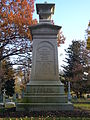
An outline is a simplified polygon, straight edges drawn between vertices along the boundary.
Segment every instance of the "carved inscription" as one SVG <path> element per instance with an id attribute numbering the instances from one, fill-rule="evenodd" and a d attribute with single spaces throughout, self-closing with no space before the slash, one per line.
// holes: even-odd
<path id="1" fill-rule="evenodd" d="M 34 93 L 53 93 L 53 89 L 49 88 L 46 88 L 41 87 L 37 88 L 33 88 L 32 91 Z"/>
<path id="2" fill-rule="evenodd" d="M 37 61 L 54 61 L 50 58 L 52 58 L 53 54 L 51 50 L 49 49 L 51 48 L 48 48 L 45 46 L 43 47 L 39 49 L 38 49 L 37 53 L 38 51 L 37 55 L 36 59 L 37 57 Z"/>
<path id="3" fill-rule="evenodd" d="M 37 50 L 36 59 L 36 63 L 38 70 L 36 70 L 36 75 L 39 76 L 45 74 L 54 74 L 54 51 L 53 46 L 49 43 L 45 42 L 40 45 L 39 46 Z"/>

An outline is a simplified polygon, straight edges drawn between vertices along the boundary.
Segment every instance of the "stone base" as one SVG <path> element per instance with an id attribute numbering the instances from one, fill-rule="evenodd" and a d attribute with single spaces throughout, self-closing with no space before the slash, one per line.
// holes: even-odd
<path id="1" fill-rule="evenodd" d="M 71 110 L 69 111 L 73 110 L 73 106 L 72 103 L 68 102 L 69 103 L 18 103 L 17 106 L 16 110 L 19 111 L 68 111 Z"/>
<path id="2" fill-rule="evenodd" d="M 65 95 L 64 90 L 64 85 L 59 81 L 51 81 L 53 82 L 49 81 L 31 81 L 31 82 L 27 84 L 26 91 L 24 95 L 24 98 L 23 98 L 21 103 L 17 103 L 17 105 L 16 110 L 19 111 L 23 111 L 27 110 L 32 111 L 49 111 L 64 110 L 73 110 L 73 106 L 69 101 L 68 103 L 67 95 Z"/>

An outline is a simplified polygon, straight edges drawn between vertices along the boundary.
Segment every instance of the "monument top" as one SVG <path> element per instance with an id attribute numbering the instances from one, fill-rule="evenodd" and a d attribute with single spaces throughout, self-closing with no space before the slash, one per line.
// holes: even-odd
<path id="1" fill-rule="evenodd" d="M 39 15 L 39 20 L 51 20 L 51 15 L 54 14 L 55 4 L 50 3 L 52 4 L 49 3 L 49 4 L 46 2 L 41 4 L 36 4 L 37 15 L 38 13 Z"/>

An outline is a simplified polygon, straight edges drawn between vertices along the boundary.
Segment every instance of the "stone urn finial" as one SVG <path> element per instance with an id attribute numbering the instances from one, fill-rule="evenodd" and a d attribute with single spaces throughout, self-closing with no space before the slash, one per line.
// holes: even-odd
<path id="1" fill-rule="evenodd" d="M 42 4 L 36 4 L 37 15 L 38 13 L 39 15 L 39 22 L 44 22 L 42 21 L 46 22 L 44 21 L 48 22 L 46 21 L 51 21 L 51 17 L 53 13 L 54 15 L 55 4 L 49 4 L 46 2 Z"/>

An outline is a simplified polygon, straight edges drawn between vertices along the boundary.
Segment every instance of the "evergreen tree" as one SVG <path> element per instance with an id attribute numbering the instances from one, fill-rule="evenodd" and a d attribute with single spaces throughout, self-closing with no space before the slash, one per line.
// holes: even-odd
<path id="1" fill-rule="evenodd" d="M 6 95 L 9 96 L 13 96 L 13 95 L 15 92 L 15 80 L 13 79 L 9 80 L 8 79 L 5 83 L 4 87 L 6 91 Z"/>
<path id="2" fill-rule="evenodd" d="M 72 91 L 74 91 L 76 93 L 77 97 L 82 96 L 82 94 L 87 92 L 88 80 L 85 81 L 83 80 L 84 76 L 84 72 L 86 68 L 87 67 L 83 67 L 86 66 L 86 62 L 87 60 L 86 55 L 85 53 L 83 57 L 83 51 L 84 53 L 85 49 L 83 42 L 79 41 L 72 41 L 72 44 L 67 48 L 69 49 L 65 50 L 67 54 L 68 57 L 64 59 L 66 59 L 65 63 L 66 61 L 67 65 L 62 67 L 64 68 L 64 73 L 66 80 L 67 81 L 71 81 L 71 87 Z"/>

